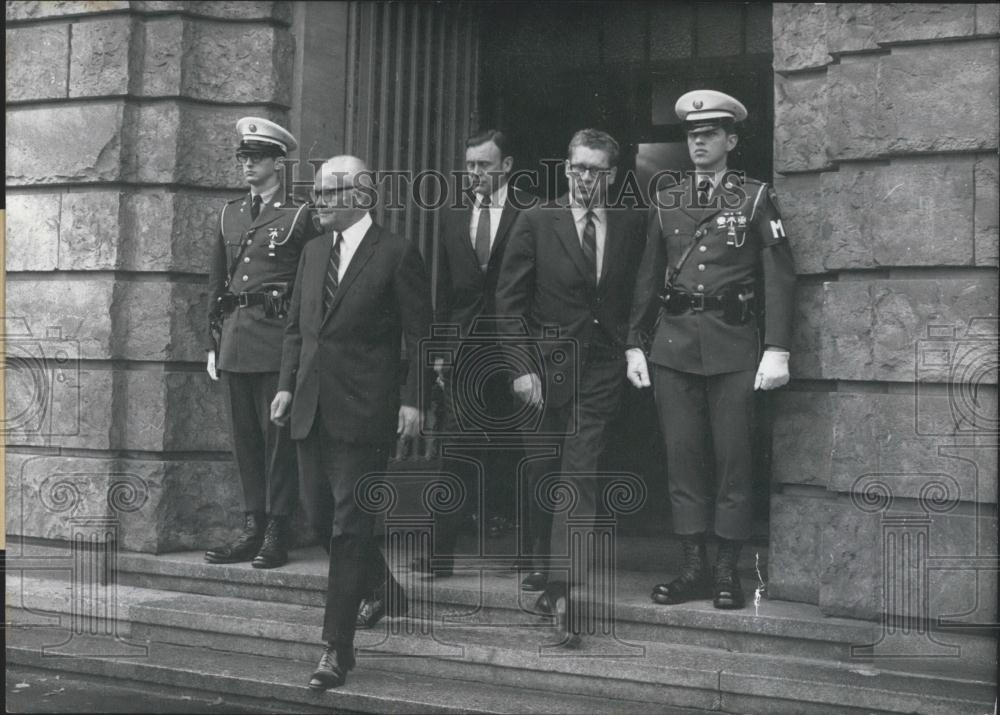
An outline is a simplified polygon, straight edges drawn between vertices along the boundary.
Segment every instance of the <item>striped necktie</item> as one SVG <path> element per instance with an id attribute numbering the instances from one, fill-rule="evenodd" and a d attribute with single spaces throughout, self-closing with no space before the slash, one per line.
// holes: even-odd
<path id="1" fill-rule="evenodd" d="M 592 275 L 596 283 L 598 278 L 597 273 L 597 267 L 596 254 L 597 250 L 596 235 L 596 228 L 594 220 L 594 211 L 588 210 L 586 214 L 586 223 L 583 232 L 581 246 Z"/>
<path id="2" fill-rule="evenodd" d="M 324 288 L 324 313 L 329 312 L 333 302 L 339 283 L 340 254 L 342 239 L 342 234 L 338 232 L 334 232 L 333 245 L 330 255 L 330 259 L 328 263 Z"/>

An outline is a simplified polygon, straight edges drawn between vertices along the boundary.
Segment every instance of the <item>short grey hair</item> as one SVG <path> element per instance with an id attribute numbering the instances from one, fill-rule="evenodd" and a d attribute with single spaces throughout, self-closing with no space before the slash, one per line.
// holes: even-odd
<path id="1" fill-rule="evenodd" d="M 612 167 L 617 166 L 619 155 L 619 143 L 609 134 L 601 130 L 590 128 L 586 128 L 576 132 L 569 143 L 567 156 L 571 156 L 574 148 L 578 146 L 583 146 L 592 149 L 604 151 L 608 156 Z"/>

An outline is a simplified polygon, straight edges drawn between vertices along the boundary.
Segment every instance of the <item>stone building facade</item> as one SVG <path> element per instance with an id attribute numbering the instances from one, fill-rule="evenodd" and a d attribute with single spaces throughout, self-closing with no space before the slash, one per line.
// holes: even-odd
<path id="1" fill-rule="evenodd" d="M 123 549 L 152 552 L 198 548 L 224 537 L 241 510 L 218 389 L 203 375 L 205 276 L 218 206 L 242 187 L 232 155 L 234 119 L 253 113 L 288 125 L 312 158 L 347 150 L 367 154 L 377 167 L 453 169 L 466 128 L 477 123 L 477 19 L 446 7 L 419 6 L 401 20 L 397 10 L 344 3 L 234 2 L 108 2 L 15 2 L 7 4 L 7 419 L 5 424 L 8 534 L 33 538 L 70 540 L 82 516 L 110 519 Z M 769 577 L 771 597 L 818 604 L 826 614 L 870 618 L 900 608 L 899 576 L 926 574 L 914 590 L 929 615 L 987 624 L 996 620 L 997 271 L 998 13 L 997 5 L 801 4 L 773 6 L 774 176 L 800 273 L 792 384 L 775 398 Z M 433 224 L 404 212 L 399 225 L 415 226 L 426 257 L 433 263 Z M 424 112 L 425 120 L 407 139 L 402 106 Z"/>

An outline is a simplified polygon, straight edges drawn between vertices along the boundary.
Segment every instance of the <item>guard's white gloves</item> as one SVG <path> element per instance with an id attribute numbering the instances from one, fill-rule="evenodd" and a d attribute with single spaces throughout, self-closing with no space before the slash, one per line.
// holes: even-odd
<path id="1" fill-rule="evenodd" d="M 631 348 L 626 351 L 627 365 L 627 377 L 630 383 L 636 387 L 641 388 L 650 386 L 650 382 L 648 368 L 644 353 L 640 348 Z"/>
<path id="2" fill-rule="evenodd" d="M 215 381 L 218 380 L 218 376 L 216 366 L 216 354 L 214 350 L 209 350 L 207 354 L 207 360 L 206 369 L 211 380 Z"/>
<path id="3" fill-rule="evenodd" d="M 538 375 L 534 373 L 530 373 L 521 376 L 514 380 L 512 386 L 515 393 L 522 401 L 534 407 L 539 408 L 542 406 L 542 388 L 541 381 Z"/>
<path id="4" fill-rule="evenodd" d="M 764 352 L 756 374 L 754 389 L 769 390 L 780 387 L 788 383 L 790 378 L 789 371 L 789 352 L 784 350 L 769 348 Z"/>

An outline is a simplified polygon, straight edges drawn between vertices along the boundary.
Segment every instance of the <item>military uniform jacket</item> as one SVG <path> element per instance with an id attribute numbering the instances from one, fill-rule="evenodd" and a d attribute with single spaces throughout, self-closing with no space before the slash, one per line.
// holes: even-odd
<path id="1" fill-rule="evenodd" d="M 764 346 L 790 348 L 795 273 L 791 253 L 772 188 L 764 183 L 730 174 L 721 181 L 707 207 L 697 207 L 692 176 L 661 190 L 650 211 L 645 250 L 634 294 L 628 342 L 631 347 L 649 347 L 649 361 L 680 371 L 705 375 L 756 369 Z M 754 319 L 743 325 L 727 325 L 720 310 L 691 311 L 671 316 L 661 306 L 658 295 L 663 290 L 668 273 L 691 244 L 696 243 L 672 285 L 686 292 L 717 296 L 734 286 L 751 286 L 756 294 L 758 314 L 763 309 L 762 325 Z"/>
<path id="2" fill-rule="evenodd" d="M 210 273 L 209 318 L 214 310 L 218 297 L 228 292 L 235 294 L 280 291 L 290 297 L 301 252 L 305 242 L 317 234 L 308 205 L 297 202 L 284 204 L 286 198 L 283 188 L 279 188 L 270 202 L 262 204 L 257 220 L 251 220 L 251 197 L 249 193 L 226 204 L 220 213 L 217 239 Z M 219 369 L 234 372 L 278 372 L 280 368 L 285 319 L 277 317 L 268 318 L 262 305 L 235 308 L 224 320 L 216 365 Z M 231 281 L 227 275 L 233 265 Z"/>

